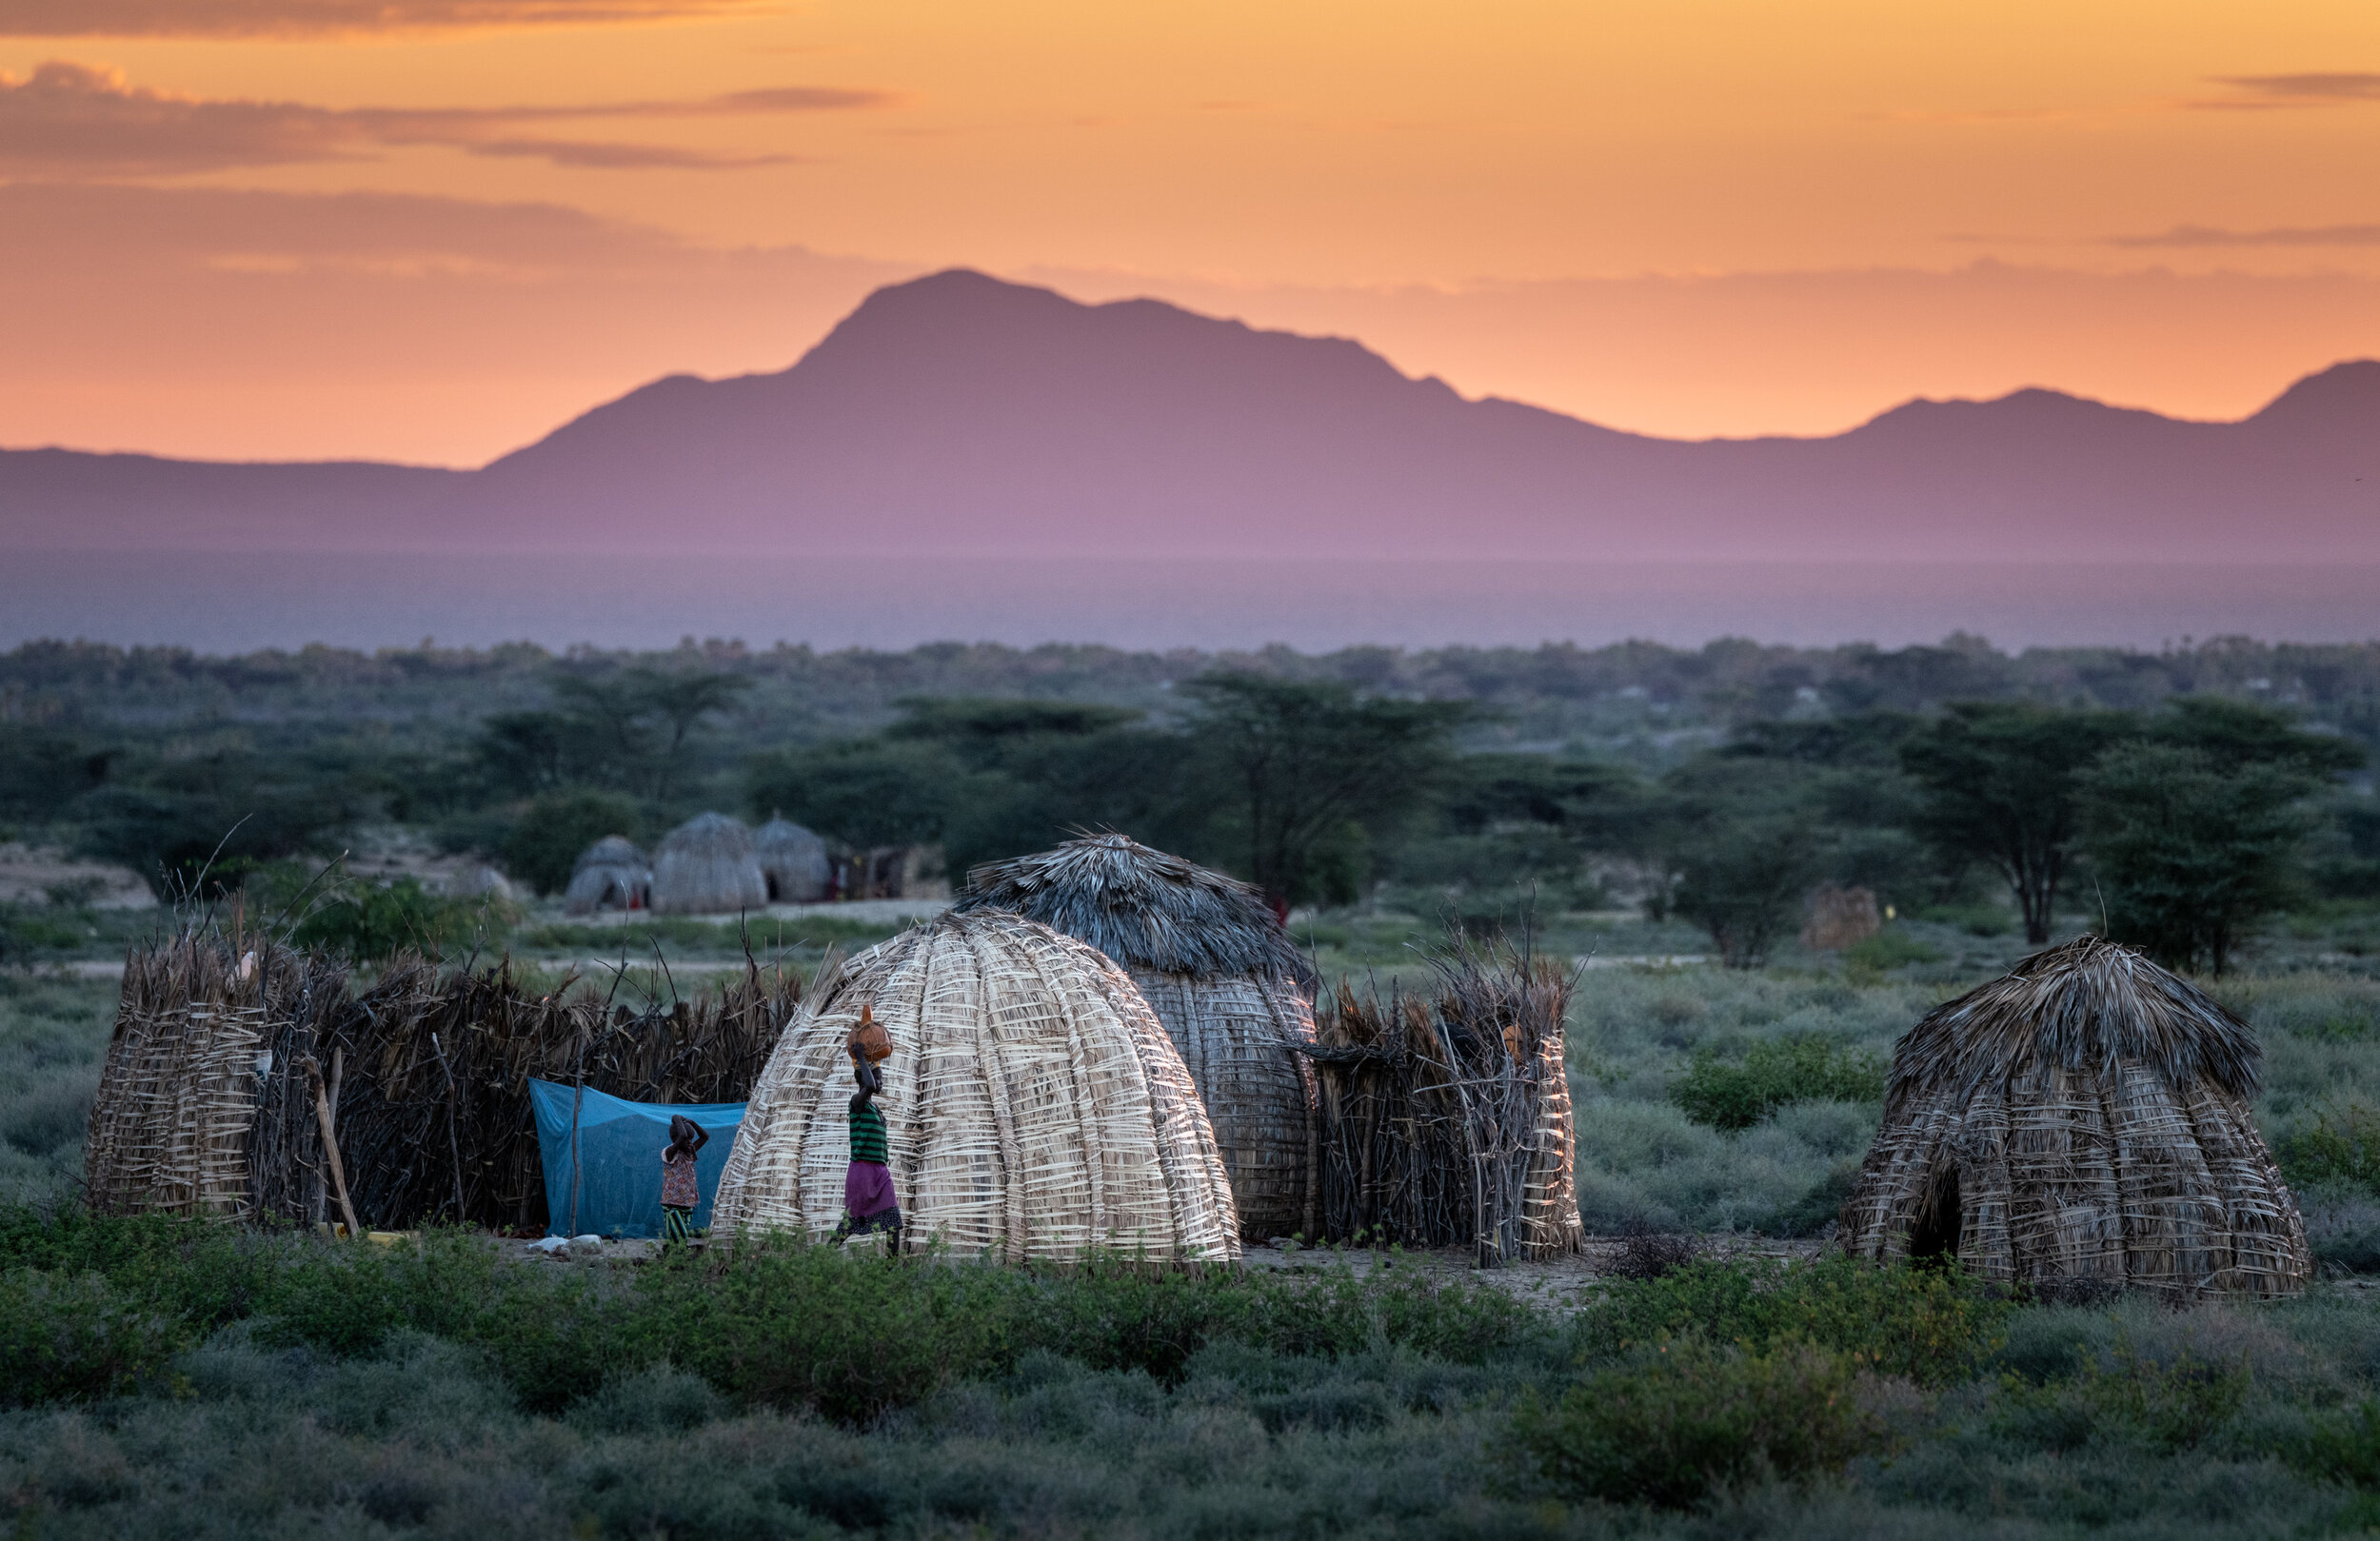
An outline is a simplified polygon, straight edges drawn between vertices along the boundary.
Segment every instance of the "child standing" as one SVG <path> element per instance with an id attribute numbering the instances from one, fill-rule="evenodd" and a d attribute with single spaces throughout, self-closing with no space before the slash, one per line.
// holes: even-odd
<path id="1" fill-rule="evenodd" d="M 671 1141 L 662 1152 L 663 1172 L 662 1197 L 664 1248 L 688 1243 L 691 1235 L 691 1216 L 701 1200 L 696 1167 L 698 1154 L 710 1136 L 699 1124 L 682 1116 L 672 1116 L 670 1122 Z"/>
<path id="2" fill-rule="evenodd" d="M 830 1241 L 837 1246 L 852 1236 L 883 1232 L 889 1234 L 891 1250 L 899 1252 L 902 1220 L 888 1166 L 887 1131 L 882 1112 L 873 1103 L 883 1083 L 876 1062 L 890 1056 L 889 1037 L 863 1004 L 860 1020 L 846 1043 L 859 1089 L 848 1103 L 850 1161 L 846 1172 L 844 1215 Z"/>

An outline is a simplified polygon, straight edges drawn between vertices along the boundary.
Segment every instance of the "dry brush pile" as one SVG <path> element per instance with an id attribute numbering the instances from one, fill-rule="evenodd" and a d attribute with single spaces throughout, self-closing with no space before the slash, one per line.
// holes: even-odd
<path id="1" fill-rule="evenodd" d="M 128 959 L 123 999 L 90 1118 L 87 1156 L 88 1202 L 106 1212 L 167 1211 L 312 1223 L 340 1217 L 339 1186 L 362 1224 L 397 1229 L 439 1219 L 496 1227 L 539 1227 L 545 1219 L 544 1185 L 527 1090 L 531 1077 L 583 1084 L 633 1101 L 716 1102 L 743 1100 L 801 997 L 797 973 L 755 964 L 715 995 L 633 1009 L 583 979 L 535 989 L 516 976 L 509 961 L 447 971 L 420 957 L 399 957 L 363 984 L 339 961 L 241 932 L 192 928 Z"/>

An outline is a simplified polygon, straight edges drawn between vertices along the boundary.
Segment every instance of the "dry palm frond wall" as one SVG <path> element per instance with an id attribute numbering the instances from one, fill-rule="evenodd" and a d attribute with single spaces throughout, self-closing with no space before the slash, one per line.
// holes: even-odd
<path id="1" fill-rule="evenodd" d="M 1432 961 L 1434 978 L 1425 991 L 1359 992 L 1344 982 L 1318 1017 L 1313 1059 L 1319 1083 L 1323 1234 L 1331 1238 L 1471 1248 L 1484 1266 L 1522 1256 L 1549 1257 L 1579 1251 L 1582 1229 L 1576 1197 L 1573 1113 L 1564 1060 L 1564 1018 L 1577 976 L 1570 970 L 1500 948 L 1483 950 L 1461 942 Z"/>
<path id="2" fill-rule="evenodd" d="M 2227 1293 L 2267 1296 L 2295 1294 L 2311 1274 L 2312 1261 L 2300 1214 L 2249 1113 L 2261 1054 L 2251 1030 L 2192 985 L 2129 949 L 2089 936 L 2023 959 L 2010 974 L 1929 1013 L 1896 1044 L 1883 1123 L 1841 1219 L 1842 1242 L 1853 1254 L 1876 1257 L 1954 1254 L 1968 1270 L 2060 1297 L 2134 1287 L 2178 1300 Z"/>
<path id="3" fill-rule="evenodd" d="M 1315 1175 L 1318 1130 L 1314 1074 L 1299 1052 L 1314 1040 L 1310 968 L 1258 891 L 1233 879 L 1113 833 L 1072 840 L 1045 853 L 973 868 L 957 910 L 999 909 L 1020 914 L 1093 946 L 1125 968 L 1174 1042 L 1203 1102 L 1235 1198 L 1243 1240 L 1319 1232 L 1321 1194 Z"/>
<path id="4" fill-rule="evenodd" d="M 1237 1214 L 1208 1122 L 1179 1053 L 1128 977 L 1101 952 L 1006 911 L 948 913 L 855 957 L 844 970 L 822 974 L 806 1006 L 783 1035 L 752 1097 L 715 1200 L 714 1228 L 825 1233 L 840 1220 L 849 1151 L 848 1102 L 855 1086 L 844 1040 L 866 1005 L 892 1043 L 878 1101 L 887 1125 L 889 1163 L 911 1245 L 938 1237 L 958 1252 L 1010 1260 L 1073 1260 L 1102 1250 L 1163 1260 L 1225 1260 L 1239 1255 Z"/>
<path id="5" fill-rule="evenodd" d="M 801 998 L 798 975 L 754 967 L 716 996 L 634 1012 L 583 987 L 533 991 L 517 982 L 508 964 L 449 972 L 415 958 L 394 959 L 368 987 L 355 989 L 342 964 L 237 934 L 190 932 L 128 959 L 124 998 L 90 1119 L 87 1164 L 89 1201 L 97 1208 L 318 1221 L 337 1216 L 307 1059 L 318 1066 L 334 1109 L 333 1130 L 353 1204 L 363 1224 L 398 1229 L 439 1218 L 500 1227 L 542 1227 L 548 1217 L 526 1081 L 535 1076 L 651 1103 L 741 1101 Z"/>

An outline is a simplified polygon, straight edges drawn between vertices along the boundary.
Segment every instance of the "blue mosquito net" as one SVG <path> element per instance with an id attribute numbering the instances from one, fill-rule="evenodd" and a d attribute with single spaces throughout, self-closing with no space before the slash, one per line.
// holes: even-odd
<path id="1" fill-rule="evenodd" d="M 701 1200 L 691 1222 L 697 1229 L 708 1225 L 717 1187 L 746 1107 L 744 1103 L 677 1105 L 634 1103 L 587 1088 L 577 1107 L 576 1166 L 578 1171 L 575 1232 L 573 1226 L 573 1087 L 532 1078 L 529 1085 L 541 1153 L 551 1235 L 654 1237 L 661 1233 L 662 1150 L 670 1142 L 669 1120 L 673 1115 L 690 1117 L 712 1136 L 700 1152 L 696 1169 Z"/>

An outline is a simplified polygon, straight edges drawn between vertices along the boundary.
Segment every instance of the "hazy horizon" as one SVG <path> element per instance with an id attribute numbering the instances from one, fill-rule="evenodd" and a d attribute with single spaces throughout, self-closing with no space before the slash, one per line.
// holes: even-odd
<path id="1" fill-rule="evenodd" d="M 686 636 L 890 650 L 935 642 L 1102 643 L 1130 649 L 1473 645 L 1601 644 L 1636 639 L 1693 648 L 1726 635 L 1803 646 L 1933 643 L 1960 631 L 2004 647 L 2101 645 L 2146 651 L 2231 634 L 2291 642 L 2357 642 L 2380 638 L 2380 565 L 1902 563 L 1268 563 L 912 561 L 820 565 L 800 561 L 589 555 L 478 557 L 461 564 L 427 556 L 357 557 L 159 551 L 129 554 L 28 553 L 0 567 L 0 647 L 47 639 L 187 646 L 207 654 L 323 643 L 362 648 L 530 641 L 548 647 L 668 648 Z"/>

